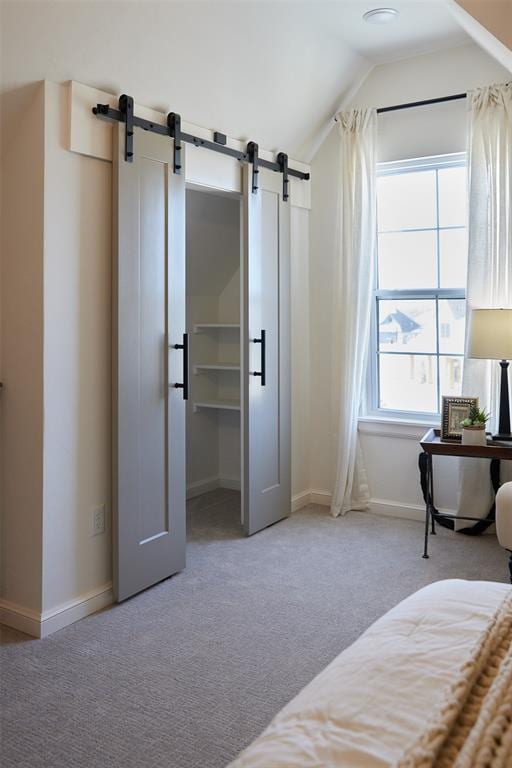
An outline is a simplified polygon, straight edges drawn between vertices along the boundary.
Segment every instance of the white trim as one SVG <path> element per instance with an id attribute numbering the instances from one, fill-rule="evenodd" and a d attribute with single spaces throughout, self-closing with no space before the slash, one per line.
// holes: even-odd
<path id="1" fill-rule="evenodd" d="M 373 436 L 385 438 L 414 440 L 417 443 L 429 429 L 434 426 L 439 426 L 439 422 L 422 424 L 420 423 L 395 422 L 382 419 L 366 419 L 364 420 L 359 420 L 358 430 L 361 435 L 368 436 Z"/>
<path id="2" fill-rule="evenodd" d="M 479 46 L 509 71 L 512 72 L 512 51 L 470 13 L 463 8 L 454 0 L 445 0 L 450 11 L 459 24 L 476 43 Z"/>
<path id="3" fill-rule="evenodd" d="M 6 600 L 0 600 L 0 623 L 37 638 L 40 638 L 40 614 L 27 608 L 18 605 Z"/>
<path id="4" fill-rule="evenodd" d="M 105 584 L 61 605 L 47 611 L 38 613 L 5 600 L 0 601 L 0 622 L 38 638 L 43 638 L 111 604 L 113 601 L 112 582 Z"/>
<path id="5" fill-rule="evenodd" d="M 218 487 L 228 489 L 236 490 L 241 491 L 241 480 L 235 477 L 223 476 L 225 477 L 220 476 L 218 479 Z"/>
<path id="6" fill-rule="evenodd" d="M 378 499 L 371 499 L 369 503 L 369 511 L 373 514 L 381 516 L 389 517 L 412 520 L 419 522 L 425 522 L 425 506 L 411 503 L 407 504 L 400 502 L 390 500 Z M 439 509 L 440 512 L 448 514 L 455 515 L 457 511 L 446 509 Z"/>
<path id="7" fill-rule="evenodd" d="M 236 490 L 241 490 L 241 481 L 239 478 L 230 476 L 214 476 L 188 484 L 186 496 L 189 499 L 199 496 L 207 492 L 220 488 Z"/>
<path id="8" fill-rule="evenodd" d="M 310 494 L 310 503 L 315 504 L 327 506 L 331 506 L 332 493 L 329 491 L 315 489 L 311 489 Z"/>
<path id="9" fill-rule="evenodd" d="M 219 476 L 207 478 L 202 480 L 196 481 L 187 485 L 187 491 L 186 495 L 187 499 L 193 498 L 215 489 L 219 487 Z"/>
<path id="10" fill-rule="evenodd" d="M 291 509 L 292 513 L 293 513 L 305 507 L 310 503 L 311 491 L 308 489 L 292 496 L 291 503 Z"/>

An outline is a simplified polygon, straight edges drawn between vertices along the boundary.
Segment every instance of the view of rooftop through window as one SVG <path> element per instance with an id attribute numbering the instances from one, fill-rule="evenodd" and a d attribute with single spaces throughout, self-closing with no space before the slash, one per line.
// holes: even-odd
<path id="1" fill-rule="evenodd" d="M 465 328 L 465 291 L 467 272 L 467 215 L 466 168 L 464 156 L 425 160 L 380 168 L 378 180 L 378 256 L 374 311 L 374 404 L 378 410 L 439 414 L 442 395 L 455 396 L 461 394 Z"/>

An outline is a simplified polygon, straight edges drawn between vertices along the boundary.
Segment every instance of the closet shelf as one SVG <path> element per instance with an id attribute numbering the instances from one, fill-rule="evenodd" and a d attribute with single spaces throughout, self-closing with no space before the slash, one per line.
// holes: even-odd
<path id="1" fill-rule="evenodd" d="M 221 363 L 207 364 L 197 363 L 193 365 L 194 373 L 199 373 L 204 370 L 205 371 L 240 371 L 240 365 L 235 363 Z"/>
<path id="2" fill-rule="evenodd" d="M 220 323 L 201 323 L 193 325 L 194 333 L 199 333 L 203 330 L 211 330 L 234 329 L 240 329 L 240 324 Z"/>
<path id="3" fill-rule="evenodd" d="M 234 399 L 210 399 L 212 400 L 194 402 L 193 405 L 194 413 L 200 408 L 224 410 L 240 411 L 241 407 L 240 404 L 240 400 Z"/>

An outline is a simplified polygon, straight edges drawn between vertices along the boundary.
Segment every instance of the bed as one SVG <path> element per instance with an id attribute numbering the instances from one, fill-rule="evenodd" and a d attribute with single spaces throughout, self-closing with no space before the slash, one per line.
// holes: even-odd
<path id="1" fill-rule="evenodd" d="M 343 652 L 279 713 L 264 732 L 231 764 L 229 768 L 317 768 L 324 767 L 361 768 L 451 766 L 488 766 L 506 768 L 512 767 L 512 587 L 503 583 L 448 580 L 429 585 L 405 600 L 372 625 L 355 643 Z"/>

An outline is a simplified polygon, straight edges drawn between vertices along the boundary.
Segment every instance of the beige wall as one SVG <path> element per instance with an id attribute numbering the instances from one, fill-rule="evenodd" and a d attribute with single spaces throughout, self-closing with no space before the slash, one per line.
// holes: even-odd
<path id="1" fill-rule="evenodd" d="M 69 88 L 48 81 L 26 91 L 4 137 L 10 151 L 4 175 L 11 185 L 6 205 L 5 251 L 8 255 L 3 272 L 3 306 L 2 310 L 4 381 L 2 435 L 6 481 L 2 483 L 4 522 L 4 598 L 31 615 L 31 624 L 22 624 L 26 631 L 45 634 L 108 602 L 111 574 L 111 274 L 112 166 L 110 162 L 68 151 Z M 294 208 L 293 318 L 298 330 L 293 339 L 293 409 L 294 413 L 293 484 L 295 493 L 309 490 L 309 413 L 308 210 Z M 107 533 L 92 536 L 92 509 L 106 505 Z"/>
<path id="2" fill-rule="evenodd" d="M 69 119 L 66 87 L 45 81 L 44 294 L 44 461 L 43 612 L 109 586 L 111 575 L 110 535 L 111 481 L 111 163 L 67 152 L 67 128 Z M 105 534 L 92 536 L 93 508 L 106 506 L 107 529 Z"/>
<path id="3" fill-rule="evenodd" d="M 493 35 L 505 45 L 512 50 L 512 2 L 509 0 L 455 0 L 458 4 L 469 13 Z"/>
<path id="4" fill-rule="evenodd" d="M 327 499 L 332 491 L 335 467 L 334 436 L 337 406 L 333 394 L 331 300 L 337 253 L 336 222 L 337 218 L 336 177 L 339 167 L 337 134 L 334 126 L 312 162 L 312 201 L 310 250 L 311 362 L 313 386 L 311 392 L 311 486 Z M 477 46 L 471 44 L 445 52 L 427 55 L 376 67 L 353 99 L 353 106 L 385 106 L 457 93 L 493 82 L 505 82 L 508 71 Z M 367 462 L 371 495 L 376 502 L 374 508 L 390 514 L 413 517 L 422 514 L 417 468 L 418 442 L 425 428 L 420 426 L 408 427 L 360 425 Z M 466 103 L 462 101 L 381 116 L 379 120 L 379 156 L 386 160 L 465 150 Z M 437 476 L 439 480 L 438 499 L 440 506 L 453 509 L 456 505 L 457 474 L 446 464 Z"/>
<path id="5" fill-rule="evenodd" d="M 1 270 L 1 377 L 3 388 L 0 398 L 0 434 L 2 459 L 0 485 L 0 503 L 2 514 L 1 556 L 2 596 L 8 602 L 37 613 L 42 607 L 42 504 L 43 482 L 42 459 L 43 423 L 43 224 L 44 88 L 39 83 L 2 94 L 1 191 L 2 195 Z"/>

